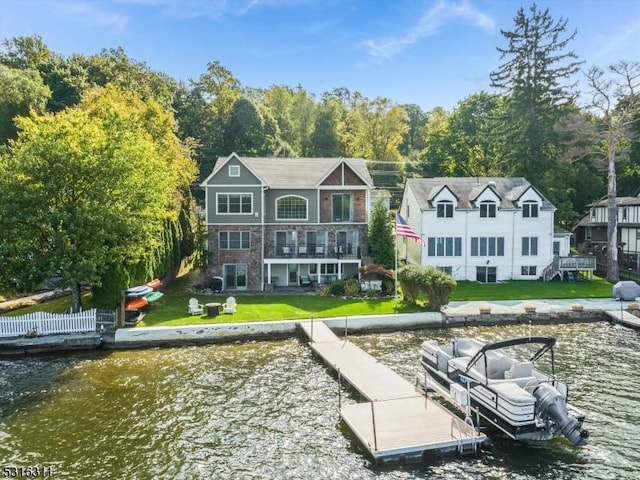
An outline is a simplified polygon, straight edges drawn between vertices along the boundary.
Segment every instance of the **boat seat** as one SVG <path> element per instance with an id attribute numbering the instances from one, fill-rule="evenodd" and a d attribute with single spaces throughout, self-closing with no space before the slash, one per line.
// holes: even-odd
<path id="1" fill-rule="evenodd" d="M 528 404 L 535 403 L 535 397 L 516 384 L 509 382 L 505 383 L 492 383 L 491 388 L 496 391 L 499 395 L 508 399 L 513 403 Z"/>
<path id="2" fill-rule="evenodd" d="M 504 379 L 514 379 L 519 378 L 528 377 L 532 376 L 533 366 L 532 362 L 522 362 L 514 361 L 512 364 L 510 369 L 504 372 Z"/>
<path id="3" fill-rule="evenodd" d="M 454 355 L 461 357 L 473 357 L 484 345 L 474 339 L 468 338 L 462 338 L 454 341 Z"/>

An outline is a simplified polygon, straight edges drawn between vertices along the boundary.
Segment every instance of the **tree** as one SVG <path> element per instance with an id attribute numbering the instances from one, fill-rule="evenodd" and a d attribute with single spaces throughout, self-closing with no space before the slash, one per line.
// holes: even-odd
<path id="1" fill-rule="evenodd" d="M 31 111 L 38 113 L 44 113 L 46 104 L 51 95 L 49 88 L 43 82 L 37 71 L 29 69 L 21 70 L 0 65 L 0 144 L 5 143 L 8 139 L 16 137 L 16 130 L 13 119 L 19 115 L 27 115 Z"/>
<path id="2" fill-rule="evenodd" d="M 418 163 L 409 170 L 410 174 L 427 177 L 452 175 L 455 169 L 456 159 L 453 154 L 452 147 L 453 146 L 451 133 L 449 127 L 448 113 L 441 107 L 436 107 L 431 113 L 425 129 L 425 136 L 424 141 L 425 147 L 421 153 Z"/>
<path id="3" fill-rule="evenodd" d="M 604 70 L 595 66 L 589 69 L 586 76 L 592 98 L 588 108 L 596 114 L 600 124 L 601 140 L 601 151 L 607 162 L 607 213 L 608 217 L 607 232 L 607 279 L 613 282 L 619 281 L 618 266 L 617 222 L 618 210 L 617 203 L 616 162 L 622 156 L 628 153 L 630 145 L 629 138 L 630 126 L 636 121 L 637 110 L 640 105 L 639 91 L 640 87 L 640 63 L 623 61 L 609 67 L 608 72 L 611 76 L 607 76 Z"/>
<path id="4" fill-rule="evenodd" d="M 17 119 L 18 135 L 0 159 L 0 254 L 4 261 L 0 282 L 29 288 L 56 272 L 62 277 L 62 285 L 72 287 L 74 311 L 80 309 L 80 285 L 100 285 L 102 276 L 116 264 L 124 265 L 129 278 L 136 279 L 162 267 L 167 256 L 173 253 L 172 238 L 166 232 L 178 223 L 184 192 L 195 176 L 195 167 L 173 133 L 174 124 L 171 116 L 152 100 L 144 102 L 133 94 L 110 87 L 87 92 L 81 104 L 54 115 L 33 115 Z"/>
<path id="5" fill-rule="evenodd" d="M 575 53 L 566 49 L 577 33 L 574 32 L 565 37 L 568 20 L 561 18 L 556 23 L 547 9 L 541 12 L 534 3 L 527 17 L 523 8 L 519 9 L 514 19 L 515 27 L 513 31 L 500 31 L 509 44 L 506 48 L 498 48 L 501 60 L 506 60 L 490 76 L 492 86 L 506 95 L 507 107 L 499 128 L 506 141 L 505 146 L 509 148 L 508 155 L 515 167 L 515 173 L 525 176 L 535 184 L 545 170 L 550 169 L 557 152 L 557 144 L 553 127 L 563 112 L 561 107 L 572 102 L 576 96 L 574 89 L 575 83 L 566 83 L 579 69 L 580 64 Z"/>
<path id="6" fill-rule="evenodd" d="M 392 233 L 391 216 L 388 210 L 382 202 L 377 202 L 373 208 L 371 222 L 369 223 L 367 239 L 369 249 L 369 253 L 373 258 L 374 263 L 382 265 L 390 269 L 395 267 L 395 248 L 394 239 Z"/>
<path id="7" fill-rule="evenodd" d="M 359 102 L 348 112 L 345 120 L 341 126 L 340 134 L 346 146 L 348 156 L 359 157 L 382 162 L 372 162 L 376 167 L 370 171 L 376 185 L 383 187 L 396 187 L 398 183 L 398 177 L 401 171 L 403 157 L 400 153 L 399 147 L 408 128 L 408 118 L 404 109 L 398 105 L 393 105 L 389 99 L 379 97 L 370 101 L 365 98 Z"/>

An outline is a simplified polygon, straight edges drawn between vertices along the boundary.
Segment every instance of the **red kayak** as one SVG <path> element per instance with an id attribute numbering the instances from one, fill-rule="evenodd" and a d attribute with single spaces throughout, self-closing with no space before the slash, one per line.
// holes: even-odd
<path id="1" fill-rule="evenodd" d="M 158 279 L 154 279 L 146 284 L 146 286 L 151 288 L 155 290 L 161 286 L 162 286 L 162 282 Z"/>
<path id="2" fill-rule="evenodd" d="M 143 297 L 139 297 L 126 302 L 125 306 L 125 310 L 128 311 L 140 310 L 142 308 L 148 305 L 149 302 L 147 298 Z"/>

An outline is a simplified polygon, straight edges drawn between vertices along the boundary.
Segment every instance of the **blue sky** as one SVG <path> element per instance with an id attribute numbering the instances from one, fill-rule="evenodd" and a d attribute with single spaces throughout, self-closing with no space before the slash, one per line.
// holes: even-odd
<path id="1" fill-rule="evenodd" d="M 439 105 L 449 110 L 470 94 L 489 89 L 489 73 L 499 65 L 498 47 L 507 45 L 499 29 L 512 30 L 515 13 L 520 6 L 529 7 L 530 3 L 506 0 L 0 0 L 0 38 L 38 34 L 53 51 L 67 56 L 73 53 L 94 54 L 105 48 L 122 47 L 129 56 L 180 80 L 196 79 L 206 70 L 207 62 L 220 61 L 245 86 L 260 88 L 276 84 L 303 87 L 315 95 L 341 86 L 357 91 L 370 98 L 384 96 L 397 103 L 416 103 L 427 111 Z M 573 48 L 587 67 L 593 65 L 605 66 L 619 60 L 640 60 L 640 0 L 548 0 L 537 4 L 542 8 L 548 7 L 554 19 L 567 18 L 570 31 L 577 30 Z"/>

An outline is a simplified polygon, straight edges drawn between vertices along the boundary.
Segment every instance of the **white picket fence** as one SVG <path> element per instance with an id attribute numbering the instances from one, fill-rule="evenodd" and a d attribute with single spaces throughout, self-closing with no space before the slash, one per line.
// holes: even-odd
<path id="1" fill-rule="evenodd" d="M 77 313 L 61 314 L 55 314 L 44 312 L 36 312 L 22 316 L 16 317 L 12 317 L 0 316 L 0 337 L 38 336 L 59 334 L 93 332 L 96 332 L 96 321 L 97 317 L 96 308 Z"/>

